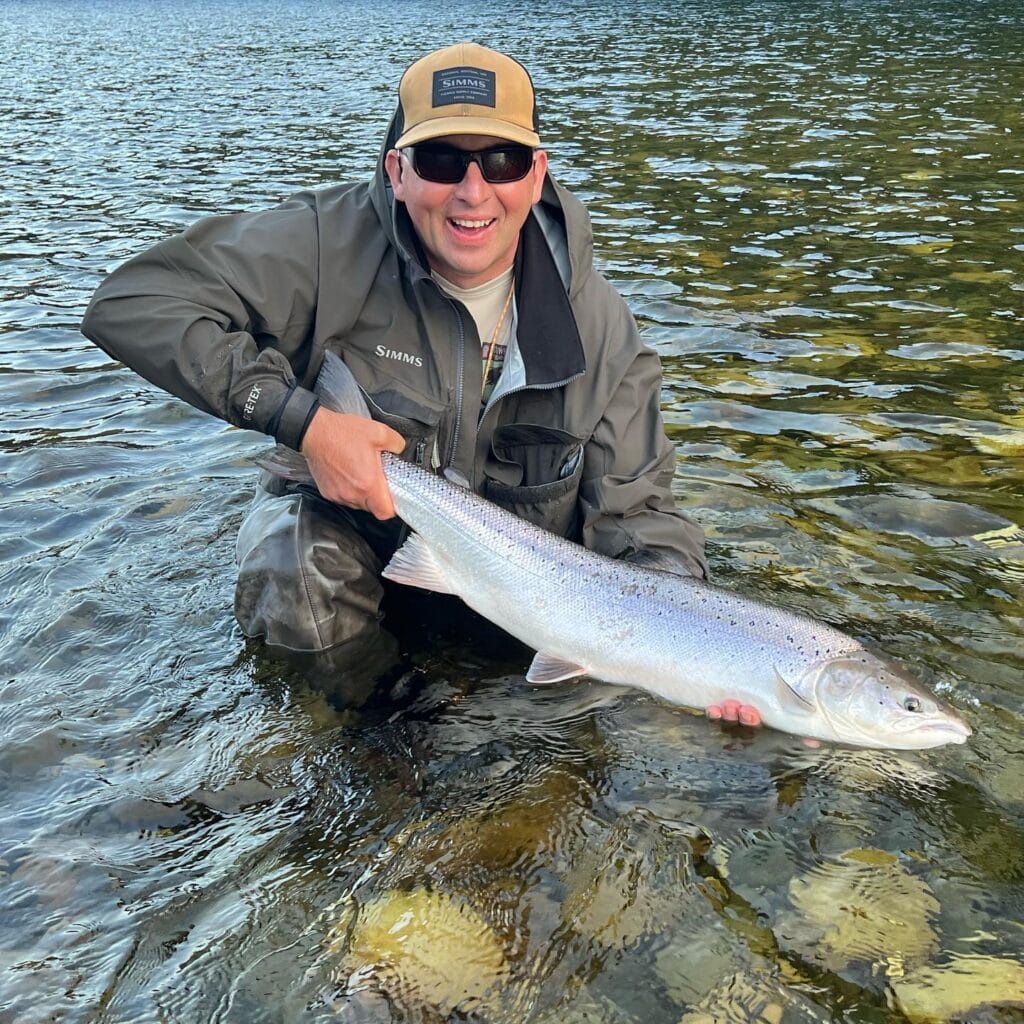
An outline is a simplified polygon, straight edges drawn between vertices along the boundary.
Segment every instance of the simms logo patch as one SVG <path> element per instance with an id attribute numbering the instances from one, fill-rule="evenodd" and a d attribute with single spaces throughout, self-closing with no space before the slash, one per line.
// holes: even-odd
<path id="1" fill-rule="evenodd" d="M 398 350 L 391 349 L 381 345 L 377 345 L 375 351 L 378 356 L 414 365 L 418 367 L 423 367 L 423 360 L 421 356 L 412 354 Z"/>
<path id="2" fill-rule="evenodd" d="M 495 107 L 495 72 L 471 67 L 456 67 L 433 72 L 432 107 L 464 103 Z"/>

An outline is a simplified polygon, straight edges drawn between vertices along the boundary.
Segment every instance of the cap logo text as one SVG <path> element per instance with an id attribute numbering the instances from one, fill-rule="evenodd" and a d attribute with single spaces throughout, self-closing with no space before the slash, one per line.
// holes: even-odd
<path id="1" fill-rule="evenodd" d="M 432 106 L 436 107 L 455 104 L 468 103 L 495 108 L 496 104 L 495 91 L 495 72 L 484 69 L 462 66 L 433 72 Z"/>

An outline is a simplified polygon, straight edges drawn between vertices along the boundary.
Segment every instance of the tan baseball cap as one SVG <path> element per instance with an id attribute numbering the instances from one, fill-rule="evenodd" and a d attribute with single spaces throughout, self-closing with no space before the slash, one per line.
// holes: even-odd
<path id="1" fill-rule="evenodd" d="M 456 134 L 476 134 L 492 136 L 535 147 L 541 145 L 537 129 L 535 97 L 532 82 L 526 69 L 513 58 L 474 43 L 463 42 L 432 52 L 411 65 L 403 75 L 399 88 L 399 100 L 402 117 L 402 133 L 394 146 L 401 148 L 442 136 Z"/>

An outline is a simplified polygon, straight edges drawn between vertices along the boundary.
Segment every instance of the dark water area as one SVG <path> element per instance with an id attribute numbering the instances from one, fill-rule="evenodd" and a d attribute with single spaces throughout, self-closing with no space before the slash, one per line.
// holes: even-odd
<path id="1" fill-rule="evenodd" d="M 1024 1009 L 1024 13 L 1016 2 L 492 3 L 189 2 L 0 0 L 0 964 L 0 1023 L 177 1021 L 782 1022 L 1021 1021 Z M 213 421 L 152 388 L 86 342 L 76 329 L 91 292 L 109 268 L 202 215 L 270 206 L 296 191 L 369 175 L 403 67 L 427 50 L 465 37 L 509 50 L 534 72 L 553 169 L 592 209 L 598 263 L 622 290 L 665 367 L 664 415 L 678 451 L 677 497 L 706 530 L 717 582 L 821 618 L 898 657 L 964 713 L 975 732 L 967 746 L 907 754 L 807 747 L 780 733 L 731 731 L 641 694 L 592 682 L 535 690 L 523 680 L 530 653 L 435 598 L 394 619 L 406 660 L 373 694 L 363 685 L 372 667 L 283 664 L 243 638 L 232 620 L 234 539 L 266 439 Z"/>

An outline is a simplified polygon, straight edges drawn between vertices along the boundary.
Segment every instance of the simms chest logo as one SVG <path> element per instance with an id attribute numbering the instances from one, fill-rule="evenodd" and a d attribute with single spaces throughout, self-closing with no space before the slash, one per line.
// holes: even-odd
<path id="1" fill-rule="evenodd" d="M 464 103 L 495 107 L 495 73 L 488 70 L 462 66 L 436 71 L 433 75 L 432 102 L 433 107 Z"/>
<path id="2" fill-rule="evenodd" d="M 377 345 L 375 351 L 378 356 L 410 364 L 419 367 L 423 367 L 423 357 L 398 350 L 391 349 L 381 345 Z"/>

